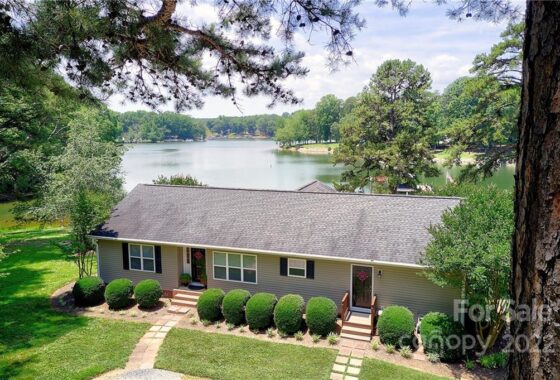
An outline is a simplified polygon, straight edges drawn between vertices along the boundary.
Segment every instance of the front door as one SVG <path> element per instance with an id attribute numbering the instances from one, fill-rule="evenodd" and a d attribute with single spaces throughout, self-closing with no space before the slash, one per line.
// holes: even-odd
<path id="1" fill-rule="evenodd" d="M 198 282 L 202 283 L 205 282 L 200 276 L 206 275 L 205 264 L 205 249 L 199 248 L 191 248 L 191 262 L 192 278 L 193 282 Z"/>
<path id="2" fill-rule="evenodd" d="M 373 289 L 373 268 L 369 266 L 352 265 L 352 302 L 351 306 L 353 309 L 367 311 L 371 310 L 371 305 Z"/>

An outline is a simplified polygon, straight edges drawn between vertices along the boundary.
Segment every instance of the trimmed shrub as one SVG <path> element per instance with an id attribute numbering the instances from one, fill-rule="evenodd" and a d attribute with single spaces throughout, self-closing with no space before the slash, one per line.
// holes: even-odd
<path id="1" fill-rule="evenodd" d="M 133 292 L 133 285 L 131 280 L 123 278 L 119 279 L 116 279 L 110 282 L 107 286 L 105 290 L 105 298 L 108 305 L 111 309 L 119 309 L 127 307 L 130 303 Z"/>
<path id="2" fill-rule="evenodd" d="M 338 312 L 336 304 L 331 299 L 324 297 L 313 297 L 308 301 L 306 311 L 306 322 L 311 334 L 317 334 L 322 336 L 326 336 L 331 332 L 336 330 L 337 311 Z"/>
<path id="3" fill-rule="evenodd" d="M 249 291 L 241 289 L 235 289 L 228 292 L 223 299 L 222 306 L 222 312 L 225 319 L 228 323 L 235 325 L 239 325 L 245 322 L 245 306 L 251 295 Z"/>
<path id="4" fill-rule="evenodd" d="M 277 299 L 275 295 L 270 293 L 257 293 L 249 299 L 246 305 L 246 319 L 251 329 L 256 330 L 263 330 L 269 327 L 273 324 L 273 314 Z"/>
<path id="5" fill-rule="evenodd" d="M 425 352 L 437 354 L 442 361 L 456 361 L 462 358 L 462 340 L 464 333 L 463 327 L 459 322 L 455 321 L 448 315 L 438 312 L 432 312 L 425 315 L 422 319 L 420 326 L 420 331 Z"/>
<path id="6" fill-rule="evenodd" d="M 408 308 L 401 306 L 390 306 L 384 309 L 378 321 L 377 326 L 378 333 L 380 337 L 381 342 L 385 344 L 390 344 L 397 347 L 403 347 L 412 345 L 412 340 L 414 328 L 415 327 L 413 313 Z"/>
<path id="7" fill-rule="evenodd" d="M 104 284 L 100 277 L 85 277 L 76 281 L 72 291 L 76 305 L 81 306 L 91 306 L 100 304 L 104 299 Z"/>
<path id="8" fill-rule="evenodd" d="M 159 300 L 163 294 L 163 291 L 160 284 L 157 280 L 147 279 L 139 282 L 136 286 L 134 290 L 134 296 L 139 306 L 143 308 L 154 308 L 159 304 Z"/>
<path id="9" fill-rule="evenodd" d="M 280 298 L 274 310 L 274 322 L 278 330 L 290 335 L 295 333 L 301 328 L 303 321 L 303 316 L 305 305 L 303 297 L 299 295 L 289 294 Z"/>
<path id="10" fill-rule="evenodd" d="M 220 320 L 222 317 L 221 305 L 225 294 L 223 290 L 218 288 L 209 288 L 201 294 L 198 300 L 197 307 L 198 315 L 201 320 L 207 320 L 212 322 Z"/>

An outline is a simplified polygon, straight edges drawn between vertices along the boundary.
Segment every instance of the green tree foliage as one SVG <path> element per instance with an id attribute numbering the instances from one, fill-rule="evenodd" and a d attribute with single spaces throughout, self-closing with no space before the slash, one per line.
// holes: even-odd
<path id="1" fill-rule="evenodd" d="M 169 177 L 162 175 L 158 176 L 158 178 L 152 181 L 155 184 L 178 185 L 195 186 L 206 186 L 202 182 L 193 177 L 189 175 L 176 174 Z"/>
<path id="2" fill-rule="evenodd" d="M 372 77 L 369 85 L 360 95 L 354 108 L 341 122 L 340 128 L 341 138 L 339 148 L 335 150 L 335 160 L 348 168 L 342 175 L 342 179 L 346 184 L 342 186 L 338 185 L 338 189 L 353 191 L 357 188 L 369 187 L 372 191 L 377 182 L 382 182 L 375 190 L 395 191 L 399 184 L 416 185 L 421 174 L 432 176 L 437 174 L 429 144 L 433 128 L 427 116 L 427 108 L 433 101 L 433 97 L 429 90 L 431 83 L 430 73 L 422 66 L 410 60 L 388 60 L 383 63 Z"/>
<path id="3" fill-rule="evenodd" d="M 146 141 L 155 142 L 167 140 L 203 140 L 206 135 L 206 130 L 204 126 L 189 116 L 170 112 L 159 113 L 142 111 L 119 113 L 119 119 L 123 127 L 123 139 L 128 142 L 137 142 Z"/>
<path id="4" fill-rule="evenodd" d="M 202 119 L 197 120 L 207 129 L 217 136 L 228 136 L 232 135 L 243 136 L 243 135 L 252 136 L 273 137 L 276 129 L 282 125 L 283 117 L 278 115 L 271 114 L 269 115 L 258 115 L 237 117 L 219 116 L 218 118 Z"/>
<path id="5" fill-rule="evenodd" d="M 333 137 L 339 134 L 333 132 L 333 125 L 335 129 L 341 117 L 342 109 L 342 101 L 331 94 L 322 97 L 316 105 L 315 108 L 315 112 L 317 128 L 319 132 L 318 136 L 314 136 L 316 142 L 325 141 L 331 141 Z"/>
<path id="6" fill-rule="evenodd" d="M 317 128 L 316 115 L 313 110 L 301 110 L 295 112 L 285 120 L 282 127 L 276 130 L 275 136 L 275 140 L 279 142 L 282 146 L 288 147 L 309 142 L 312 134 Z"/>
<path id="7" fill-rule="evenodd" d="M 441 224 L 430 228 L 432 239 L 421 262 L 432 269 L 424 274 L 437 285 L 464 289 L 464 296 L 470 305 L 479 305 L 490 310 L 476 323 L 478 336 L 483 347 L 488 349 L 492 347 L 504 326 L 509 305 L 509 286 L 511 275 L 511 238 L 513 231 L 513 195 L 511 191 L 498 190 L 495 186 L 486 187 L 464 184 L 459 186 L 455 185 L 446 187 L 439 193 L 445 195 L 456 194 L 468 196 L 458 207 L 444 213 Z"/>
<path id="8" fill-rule="evenodd" d="M 41 188 L 36 199 L 16 207 L 16 213 L 20 219 L 34 219 L 44 221 L 50 221 L 67 217 L 69 218 L 73 239 L 73 249 L 76 254 L 80 277 L 91 274 L 91 252 L 93 245 L 87 234 L 97 225 L 107 218 L 111 209 L 124 195 L 122 187 L 123 179 L 120 165 L 124 148 L 115 142 L 121 132 L 116 118 L 106 111 L 92 108 L 74 113 L 72 120 L 68 124 L 68 128 L 66 145 L 60 155 L 52 156 L 46 164 L 48 168 L 45 184 Z"/>
<path id="9" fill-rule="evenodd" d="M 153 108 L 164 102 L 172 102 L 178 110 L 201 106 L 203 97 L 209 94 L 217 94 L 233 100 L 241 90 L 247 96 L 268 95 L 273 103 L 295 103 L 299 101 L 293 92 L 282 85 L 287 77 L 301 77 L 308 72 L 301 64 L 303 53 L 294 50 L 293 36 L 297 32 L 308 33 L 319 30 L 326 32 L 331 66 L 350 60 L 352 56 L 350 42 L 356 30 L 361 29 L 365 22 L 354 13 L 358 0 L 325 2 L 318 0 L 287 3 L 272 0 L 236 2 L 219 2 L 214 4 L 217 20 L 211 23 L 178 16 L 178 0 L 161 0 L 155 9 L 153 3 L 142 1 L 86 0 L 82 1 L 21 0 L 8 2 L 9 6 L 0 8 L 3 31 L 11 36 L 19 36 L 27 43 L 16 45 L 21 53 L 34 58 L 41 66 L 51 68 L 62 62 L 61 68 L 68 80 L 83 88 L 93 89 L 96 94 L 103 96 L 118 92 L 134 101 L 141 101 Z M 285 49 L 274 49 L 270 43 L 273 15 L 280 23 L 278 32 L 283 36 Z M 199 7 L 209 4 L 183 3 L 185 8 L 181 14 L 196 13 Z"/>
<path id="10" fill-rule="evenodd" d="M 444 125 L 443 134 L 451 143 L 449 164 L 459 164 L 461 153 L 468 150 L 482 152 L 475 164 L 469 164 L 463 172 L 462 177 L 471 179 L 480 175 L 489 176 L 497 167 L 514 160 L 517 137 L 517 122 L 520 104 L 522 48 L 523 42 L 523 23 L 510 24 L 501 36 L 502 40 L 491 48 L 490 53 L 477 55 L 473 63 L 472 71 L 476 75 L 471 78 L 461 78 L 449 85 L 441 98 L 442 121 Z"/>

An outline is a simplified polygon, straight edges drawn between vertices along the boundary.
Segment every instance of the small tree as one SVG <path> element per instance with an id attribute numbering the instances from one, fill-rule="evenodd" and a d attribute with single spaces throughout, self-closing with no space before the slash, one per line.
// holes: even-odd
<path id="1" fill-rule="evenodd" d="M 469 305 L 480 305 L 485 311 L 476 317 L 476 330 L 482 349 L 491 349 L 505 324 L 505 318 L 509 305 L 509 283 L 511 275 L 511 238 L 513 230 L 513 196 L 511 191 L 500 190 L 494 186 L 485 187 L 470 185 L 468 189 L 462 188 L 457 189 L 460 194 L 470 194 L 458 207 L 443 213 L 441 224 L 430 228 L 432 239 L 421 262 L 430 267 L 431 271 L 426 271 L 425 275 L 436 284 L 442 286 L 450 286 L 464 289 L 464 296 Z"/>
<path id="2" fill-rule="evenodd" d="M 163 175 L 159 175 L 156 179 L 152 181 L 155 184 L 180 185 L 193 186 L 206 186 L 205 184 L 190 175 L 177 174 L 169 177 Z"/>

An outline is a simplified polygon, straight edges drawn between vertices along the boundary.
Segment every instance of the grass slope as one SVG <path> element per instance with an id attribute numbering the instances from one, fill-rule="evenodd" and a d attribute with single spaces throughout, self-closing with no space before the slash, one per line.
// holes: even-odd
<path id="1" fill-rule="evenodd" d="M 442 380 L 447 378 L 436 376 L 431 374 L 400 366 L 379 360 L 373 359 L 365 358 L 363 362 L 362 369 L 360 375 L 360 379 L 407 380 Z"/>
<path id="2" fill-rule="evenodd" d="M 6 245 L 9 256 L 0 263 L 0 273 L 4 273 L 0 280 L 0 379 L 85 379 L 117 367 L 123 367 L 136 343 L 149 326 L 145 324 L 130 323 L 72 316 L 51 310 L 49 297 L 54 291 L 75 278 L 77 272 L 74 262 L 56 245 L 69 237 L 64 229 L 27 230 L 0 230 L 0 244 Z"/>
<path id="3" fill-rule="evenodd" d="M 172 329 L 161 346 L 155 367 L 183 373 L 189 375 L 210 378 L 214 380 L 225 379 L 229 380 L 240 379 L 328 379 L 336 354 L 335 350 L 320 348 L 311 348 L 295 345 L 266 342 L 249 338 L 181 329 Z"/>

